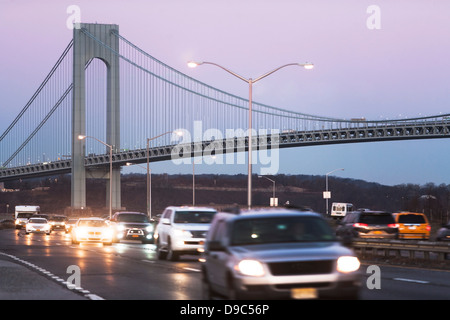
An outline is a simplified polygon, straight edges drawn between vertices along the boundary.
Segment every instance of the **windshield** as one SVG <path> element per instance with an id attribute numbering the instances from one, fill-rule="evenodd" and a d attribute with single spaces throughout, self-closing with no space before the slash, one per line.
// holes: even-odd
<path id="1" fill-rule="evenodd" d="M 330 241 L 334 241 L 335 239 L 333 232 L 326 222 L 319 218 L 313 217 L 272 217 L 270 218 L 247 219 L 237 220 L 234 225 L 231 237 L 231 245 L 238 245 L 261 244 L 289 242 L 307 242 Z"/>
<path id="2" fill-rule="evenodd" d="M 33 218 L 29 219 L 30 224 L 31 223 L 42 224 L 46 224 L 47 222 L 47 220 L 42 218 Z"/>
<path id="3" fill-rule="evenodd" d="M 107 225 L 105 221 L 101 220 L 80 220 L 78 224 L 78 226 L 83 227 L 107 227 Z"/>
<path id="4" fill-rule="evenodd" d="M 203 223 L 210 224 L 213 218 L 216 213 L 215 211 L 176 211 L 174 219 L 174 223 L 194 223 L 201 224 Z"/>
<path id="5" fill-rule="evenodd" d="M 17 218 L 25 218 L 27 219 L 34 215 L 34 213 L 29 213 L 21 212 L 17 214 Z"/>
<path id="6" fill-rule="evenodd" d="M 117 221 L 120 222 L 126 222 L 145 223 L 149 223 L 149 220 L 147 216 L 143 214 L 120 214 L 119 216 L 118 214 Z"/>
<path id="7" fill-rule="evenodd" d="M 50 219 L 53 221 L 61 222 L 66 220 L 66 218 L 61 216 L 55 216 Z"/>

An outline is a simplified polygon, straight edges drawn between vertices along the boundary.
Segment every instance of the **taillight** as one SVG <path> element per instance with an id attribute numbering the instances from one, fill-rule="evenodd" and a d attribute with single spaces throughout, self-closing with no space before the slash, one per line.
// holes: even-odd
<path id="1" fill-rule="evenodd" d="M 352 227 L 367 227 L 368 225 L 369 224 L 361 223 L 356 223 L 352 225 L 354 226 Z"/>
<path id="2" fill-rule="evenodd" d="M 399 224 L 393 223 L 395 224 L 388 224 L 387 226 L 391 228 L 399 228 Z"/>
<path id="3" fill-rule="evenodd" d="M 427 231 L 431 231 L 431 226 L 429 225 L 427 225 L 426 228 Z"/>

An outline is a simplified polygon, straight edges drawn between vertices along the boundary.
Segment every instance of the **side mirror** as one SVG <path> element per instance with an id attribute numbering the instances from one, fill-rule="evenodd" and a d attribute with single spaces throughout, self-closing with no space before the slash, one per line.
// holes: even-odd
<path id="1" fill-rule="evenodd" d="M 168 218 L 162 218 L 161 221 L 162 224 L 168 225 L 172 224 L 170 222 L 170 219 Z"/>

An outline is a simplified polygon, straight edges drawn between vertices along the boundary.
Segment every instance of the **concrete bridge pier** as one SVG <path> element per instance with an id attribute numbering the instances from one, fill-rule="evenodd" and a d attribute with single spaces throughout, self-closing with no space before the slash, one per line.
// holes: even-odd
<path id="1" fill-rule="evenodd" d="M 85 140 L 79 140 L 78 135 L 87 135 L 86 130 L 85 67 L 91 59 L 97 58 L 103 61 L 107 68 L 107 80 L 106 139 L 105 143 L 113 147 L 113 153 L 120 149 L 120 89 L 119 66 L 119 58 L 114 52 L 86 34 L 88 32 L 115 51 L 119 52 L 119 39 L 112 33 L 120 31 L 118 25 L 110 24 L 93 24 L 81 23 L 74 28 L 73 42 L 73 87 L 72 132 L 72 165 L 71 206 L 73 210 L 81 210 L 86 207 L 86 179 L 87 175 L 84 162 L 85 156 Z M 111 178 L 109 174 L 109 169 L 89 169 L 89 176 L 112 179 L 112 209 L 121 209 L 120 184 L 120 167 L 115 167 Z M 109 207 L 109 182 L 107 192 L 106 207 Z M 105 154 L 109 154 L 109 147 L 105 147 Z"/>

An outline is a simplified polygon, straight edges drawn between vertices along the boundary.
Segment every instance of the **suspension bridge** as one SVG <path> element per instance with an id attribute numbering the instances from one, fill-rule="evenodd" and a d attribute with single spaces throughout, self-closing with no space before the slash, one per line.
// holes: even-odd
<path id="1" fill-rule="evenodd" d="M 210 86 L 174 69 L 153 57 L 122 36 L 117 25 L 93 24 L 82 23 L 74 29 L 74 36 L 44 80 L 17 116 L 0 137 L 0 181 L 68 173 L 72 173 L 72 208 L 78 209 L 86 206 L 85 193 L 85 181 L 86 177 L 111 178 L 111 198 L 113 208 L 120 208 L 120 167 L 129 162 L 137 163 L 161 161 L 194 157 L 209 154 L 230 154 L 248 151 L 248 100 Z M 308 146 L 312 145 L 416 139 L 450 138 L 450 114 L 394 120 L 338 119 L 301 113 L 253 102 L 252 143 L 253 150 Z M 185 133 L 181 138 L 170 133 L 181 130 Z M 79 135 L 96 138 L 80 140 Z M 109 166 L 112 162 L 112 169 L 110 173 Z"/>

